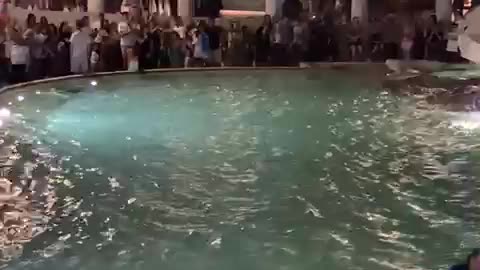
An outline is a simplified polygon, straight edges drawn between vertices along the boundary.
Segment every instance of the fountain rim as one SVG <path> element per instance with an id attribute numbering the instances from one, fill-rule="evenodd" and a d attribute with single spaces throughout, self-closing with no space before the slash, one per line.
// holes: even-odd
<path id="1" fill-rule="evenodd" d="M 209 67 L 187 68 L 171 68 L 151 69 L 145 70 L 141 72 L 123 71 L 103 72 L 93 73 L 77 74 L 30 81 L 6 86 L 0 88 L 0 95 L 10 91 L 18 90 L 24 87 L 54 82 L 71 80 L 72 79 L 80 79 L 100 77 L 116 76 L 120 75 L 139 74 L 164 73 L 183 73 L 209 71 L 220 71 L 264 70 L 306 70 L 311 69 L 342 68 L 358 66 L 381 67 L 385 67 L 385 63 L 353 62 L 324 62 L 320 63 L 315 63 L 301 64 L 297 66 L 282 66 L 248 67 Z"/>

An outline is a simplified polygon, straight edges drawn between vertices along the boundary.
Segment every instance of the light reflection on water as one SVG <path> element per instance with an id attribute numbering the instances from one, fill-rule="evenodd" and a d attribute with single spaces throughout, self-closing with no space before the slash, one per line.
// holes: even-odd
<path id="1" fill-rule="evenodd" d="M 57 200 L 54 217 L 50 212 L 42 214 L 48 224 L 40 223 L 36 226 L 45 231 L 23 245 L 23 255 L 7 262 L 10 269 L 306 269 L 430 269 L 444 267 L 480 240 L 474 223 L 478 220 L 478 138 L 475 113 L 447 112 L 438 105 L 426 104 L 423 98 L 393 95 L 368 80 L 340 71 L 274 71 L 238 72 L 128 76 L 97 79 L 94 86 L 87 80 L 36 86 L 23 92 L 4 93 L 1 105 L 12 111 L 4 125 L 4 140 L 17 140 L 13 145 L 29 145 L 37 155 L 30 163 L 48 167 L 49 174 L 31 177 L 41 183 L 49 183 Z"/>

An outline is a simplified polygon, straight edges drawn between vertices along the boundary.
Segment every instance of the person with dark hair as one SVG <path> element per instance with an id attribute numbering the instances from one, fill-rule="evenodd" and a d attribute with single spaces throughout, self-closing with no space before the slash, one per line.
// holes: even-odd
<path id="1" fill-rule="evenodd" d="M 101 48 L 101 60 L 103 64 L 104 70 L 109 72 L 119 70 L 123 68 L 122 50 L 120 46 L 120 36 L 117 30 L 119 26 L 113 22 L 109 25 L 105 27 L 108 33 L 108 36 L 104 37 Z"/>
<path id="2" fill-rule="evenodd" d="M 221 39 L 221 38 L 223 34 L 223 29 L 222 27 L 217 25 L 215 21 L 217 19 L 213 18 L 209 18 L 208 23 L 208 25 L 206 31 L 207 36 L 208 36 L 211 53 L 210 54 L 209 65 L 218 66 L 220 66 L 222 62 Z"/>
<path id="3" fill-rule="evenodd" d="M 146 33 L 146 37 L 141 44 L 141 52 L 139 57 L 140 65 L 141 69 L 153 69 L 158 67 L 159 63 L 161 42 L 162 30 L 158 25 L 156 19 L 152 18 L 149 23 L 149 28 Z"/>
<path id="4" fill-rule="evenodd" d="M 47 28 L 49 24 L 48 20 L 45 16 L 41 16 L 43 17 L 40 17 L 40 19 L 39 23 L 41 27 L 42 31 L 45 28 Z"/>
<path id="5" fill-rule="evenodd" d="M 282 6 L 282 13 L 283 17 L 285 17 L 291 20 L 298 20 L 300 17 L 301 13 L 303 9 L 302 2 L 299 0 L 284 0 Z"/>
<path id="6" fill-rule="evenodd" d="M 271 42 L 271 38 L 273 27 L 272 19 L 270 15 L 265 15 L 263 21 L 262 25 L 257 29 L 255 36 L 255 61 L 256 65 L 263 66 L 268 64 L 270 59 Z"/>
<path id="7" fill-rule="evenodd" d="M 46 43 L 48 38 L 47 30 L 49 25 L 43 26 L 41 24 L 37 24 L 34 29 L 34 33 L 33 38 L 30 43 L 30 50 L 31 60 L 29 68 L 29 73 L 30 79 L 36 80 L 45 78 L 47 75 L 47 71 L 49 54 Z"/>
<path id="8" fill-rule="evenodd" d="M 480 268 L 480 248 L 476 248 L 472 250 L 472 251 L 467 257 L 467 259 L 465 263 L 452 266 L 449 270 L 479 270 Z"/>
<path id="9" fill-rule="evenodd" d="M 64 76 L 69 74 L 70 66 L 70 45 L 71 29 L 67 22 L 62 22 L 58 29 L 58 38 L 57 43 L 56 54 L 54 58 L 54 66 L 53 64 L 54 72 L 54 76 Z"/>
<path id="10" fill-rule="evenodd" d="M 58 30 L 55 24 L 52 23 L 47 26 L 46 32 L 44 29 L 44 33 L 48 36 L 45 42 L 45 49 L 47 53 L 47 64 L 46 62 L 47 77 L 49 77 L 54 76 L 55 72 L 55 68 L 53 64 L 55 63 L 55 59 L 57 51 L 58 39 L 59 41 L 58 34 Z"/>
<path id="11" fill-rule="evenodd" d="M 32 31 L 35 26 L 37 22 L 36 21 L 36 16 L 34 14 L 30 13 L 27 16 L 26 22 L 26 26 L 24 26 L 28 29 L 32 29 Z"/>

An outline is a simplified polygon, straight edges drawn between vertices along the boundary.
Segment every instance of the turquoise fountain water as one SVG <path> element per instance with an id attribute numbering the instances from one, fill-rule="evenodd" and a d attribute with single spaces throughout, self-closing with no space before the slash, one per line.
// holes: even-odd
<path id="1" fill-rule="evenodd" d="M 478 242 L 478 174 L 479 122 L 475 113 L 449 112 L 440 106 L 427 104 L 422 97 L 397 96 L 384 90 L 378 81 L 347 71 L 310 70 L 234 71 L 127 75 L 41 84 L 2 94 L 1 102 L 2 142 L 8 182 L 23 192 L 17 193 L 5 188 L 5 203 L 19 197 L 26 202 L 19 211 L 22 222 L 3 225 L 3 260 L 8 269 L 219 269 L 440 269 L 454 262 Z M 12 227 L 27 228 L 25 237 L 7 229 Z M 11 166 L 20 168 L 12 173 Z"/>

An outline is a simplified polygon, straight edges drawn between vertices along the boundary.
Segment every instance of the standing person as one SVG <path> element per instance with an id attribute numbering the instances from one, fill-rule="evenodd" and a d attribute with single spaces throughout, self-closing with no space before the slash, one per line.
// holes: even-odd
<path id="1" fill-rule="evenodd" d="M 82 20 L 77 21 L 77 22 L 77 29 L 72 35 L 70 41 L 70 46 L 71 72 L 77 74 L 81 73 L 85 73 L 89 71 L 89 64 L 90 48 L 92 43 L 92 39 L 86 26 Z"/>
<path id="2" fill-rule="evenodd" d="M 399 45 L 401 41 L 402 37 L 402 28 L 399 24 L 396 17 L 392 14 L 388 14 L 386 18 L 384 23 L 382 27 L 382 34 L 384 41 L 384 55 L 386 59 L 398 59 L 400 51 L 400 47 Z"/>
<path id="3" fill-rule="evenodd" d="M 215 66 L 219 66 L 223 63 L 222 62 L 221 38 L 223 30 L 220 26 L 216 25 L 215 18 L 211 18 L 208 20 L 208 24 L 207 28 L 206 33 L 208 36 L 210 49 L 211 51 L 210 57 L 209 64 Z"/>
<path id="4" fill-rule="evenodd" d="M 241 49 L 242 47 L 241 53 L 243 56 L 243 60 L 241 64 L 243 66 L 252 66 L 254 58 L 253 41 L 252 36 L 247 26 L 245 24 L 241 29 L 241 34 L 242 32 L 241 39 Z"/>
<path id="5" fill-rule="evenodd" d="M 10 83 L 20 83 L 26 81 L 27 77 L 27 67 L 29 63 L 30 56 L 30 52 L 28 44 L 32 40 L 34 35 L 33 30 L 29 29 L 22 35 L 18 29 L 13 27 L 8 27 L 8 35 L 10 39 L 13 43 L 10 52 L 11 71 L 9 79 Z"/>
<path id="6" fill-rule="evenodd" d="M 128 48 L 132 48 L 135 44 L 136 41 L 133 34 L 132 35 L 129 23 L 128 12 L 122 12 L 122 19 L 118 24 L 118 32 L 120 36 L 120 44 L 122 52 L 123 65 L 123 69 L 126 69 L 128 65 L 127 54 L 127 52 Z"/>
<path id="7" fill-rule="evenodd" d="M 272 64 L 276 66 L 282 66 L 287 65 L 291 62 L 290 47 L 291 43 L 293 40 L 293 28 L 291 23 L 288 18 L 283 18 L 275 24 L 274 29 L 274 39 L 273 37 L 274 43 L 272 49 Z"/>
<path id="8" fill-rule="evenodd" d="M 215 21 L 215 18 L 210 18 L 208 21 L 207 31 L 206 32 L 208 36 L 208 40 L 210 47 L 210 55 L 209 64 L 213 66 L 220 66 L 222 63 L 222 56 L 221 39 L 223 31 L 222 27 L 217 25 Z"/>
<path id="9" fill-rule="evenodd" d="M 208 60 L 210 57 L 210 49 L 209 40 L 208 36 L 206 32 L 206 24 L 204 21 L 200 21 L 198 27 L 198 29 L 199 30 L 195 31 L 192 42 L 194 48 L 193 55 L 194 59 L 197 64 L 197 65 L 204 66 L 207 64 Z"/>
<path id="10" fill-rule="evenodd" d="M 381 23 L 377 18 L 373 18 L 372 22 L 370 24 L 368 36 L 369 36 L 370 58 L 373 61 L 378 61 L 380 57 L 379 57 L 383 52 L 383 40 L 381 28 Z"/>
<path id="11" fill-rule="evenodd" d="M 411 60 L 412 58 L 412 50 L 414 41 L 415 33 L 415 29 L 406 25 L 403 31 L 403 35 L 401 43 L 402 57 L 405 60 Z"/>
<path id="12" fill-rule="evenodd" d="M 429 18 L 428 28 L 426 42 L 426 59 L 431 60 L 436 60 L 441 61 L 445 47 L 445 43 L 444 34 L 441 28 L 441 24 L 439 24 L 435 15 L 431 15 Z"/>
<path id="13" fill-rule="evenodd" d="M 271 38 L 273 26 L 271 16 L 269 15 L 265 15 L 263 21 L 262 25 L 257 29 L 255 36 L 255 64 L 258 66 L 263 66 L 268 65 L 270 58 L 271 42 Z"/>
<path id="14" fill-rule="evenodd" d="M 184 42 L 185 54 L 185 64 L 184 62 L 185 67 L 189 67 L 193 66 L 194 62 L 194 45 L 193 43 L 196 32 L 196 28 L 191 28 L 189 27 L 185 38 L 183 44 Z"/>
<path id="15" fill-rule="evenodd" d="M 159 61 L 159 67 L 162 68 L 169 68 L 171 65 L 171 61 L 170 56 L 172 45 L 173 39 L 173 35 L 177 33 L 171 28 L 171 23 L 167 20 L 162 20 L 164 21 L 160 21 L 160 32 L 159 30 L 160 37 L 160 47 L 158 47 L 154 49 L 159 49 L 159 55 L 158 53 Z"/>
<path id="16" fill-rule="evenodd" d="M 104 37 L 103 41 L 101 45 L 101 61 L 103 64 L 105 71 L 109 72 L 121 70 L 123 67 L 123 57 L 121 48 L 120 43 L 120 38 L 119 34 L 117 30 L 118 28 L 117 24 L 112 22 L 107 27 L 108 36 Z"/>
<path id="17" fill-rule="evenodd" d="M 56 50 L 56 54 L 53 61 L 54 76 L 64 76 L 69 74 L 70 68 L 70 46 L 71 30 L 67 22 L 61 22 L 58 32 L 58 41 Z"/>
<path id="18" fill-rule="evenodd" d="M 57 48 L 59 40 L 58 31 L 57 27 L 53 24 L 49 24 L 48 26 L 48 30 L 46 31 L 47 37 L 46 42 L 45 40 L 45 45 L 47 53 L 47 76 L 49 77 L 53 76 L 55 72 L 55 68 L 54 65 L 57 52 Z"/>
<path id="19" fill-rule="evenodd" d="M 181 39 L 179 34 L 175 33 L 172 45 L 171 53 L 170 55 L 171 67 L 176 68 L 180 68 L 185 67 L 185 59 L 187 51 L 186 50 L 185 44 L 183 39 Z"/>
<path id="20" fill-rule="evenodd" d="M 308 31 L 307 19 L 303 14 L 298 20 L 294 22 L 293 27 L 293 35 L 292 50 L 292 54 L 293 58 L 291 64 L 298 65 L 299 62 L 304 60 L 308 47 L 309 32 Z"/>
<path id="21" fill-rule="evenodd" d="M 130 20 L 128 20 L 128 13 L 124 14 L 124 20 L 118 24 L 118 31 L 121 37 L 120 40 L 120 44 L 122 49 L 122 53 L 124 62 L 124 69 L 128 69 L 128 60 L 127 49 L 134 49 L 139 41 L 143 38 L 143 31 L 142 33 L 143 25 L 141 14 L 137 9 L 132 9 L 134 11 Z"/>
<path id="22" fill-rule="evenodd" d="M 425 59 L 426 55 L 426 47 L 427 39 L 429 35 L 427 24 L 425 22 L 423 18 L 419 17 L 415 20 L 415 33 L 413 41 L 412 54 L 412 58 L 415 59 L 419 60 L 421 59 Z"/>
<path id="23" fill-rule="evenodd" d="M 143 69 L 153 69 L 158 67 L 159 61 L 159 56 L 160 50 L 159 50 L 161 43 L 160 41 L 161 37 L 161 29 L 158 27 L 157 22 L 153 17 L 150 21 L 149 28 L 146 32 L 146 38 L 142 44 L 142 51 L 144 52 L 140 57 L 141 61 L 141 65 Z"/>
<path id="24" fill-rule="evenodd" d="M 350 57 L 352 58 L 350 59 L 354 61 L 359 59 L 363 53 L 363 49 L 362 32 L 363 30 L 360 22 L 360 18 L 358 17 L 354 17 L 350 25 L 348 33 L 348 41 L 350 52 Z"/>
<path id="25" fill-rule="evenodd" d="M 45 16 L 41 16 L 43 17 L 40 17 L 39 26 L 40 24 L 40 31 L 42 31 L 48 28 L 49 23 L 47 18 Z"/>
<path id="26" fill-rule="evenodd" d="M 30 78 L 32 80 L 36 80 L 45 78 L 47 74 L 48 60 L 49 55 L 47 50 L 46 43 L 48 36 L 46 32 L 46 28 L 40 24 L 35 25 L 34 35 L 32 41 L 30 44 L 31 64 L 29 68 Z"/>
<path id="27" fill-rule="evenodd" d="M 27 16 L 25 28 L 27 30 L 33 30 L 36 24 L 37 24 L 36 17 L 34 14 L 30 13 Z"/>
<path id="28" fill-rule="evenodd" d="M 231 66 L 238 65 L 241 57 L 239 52 L 241 45 L 242 36 L 241 29 L 239 29 L 239 23 L 237 22 L 233 22 L 230 24 L 230 28 L 227 35 L 227 46 L 225 60 L 225 64 Z"/>

